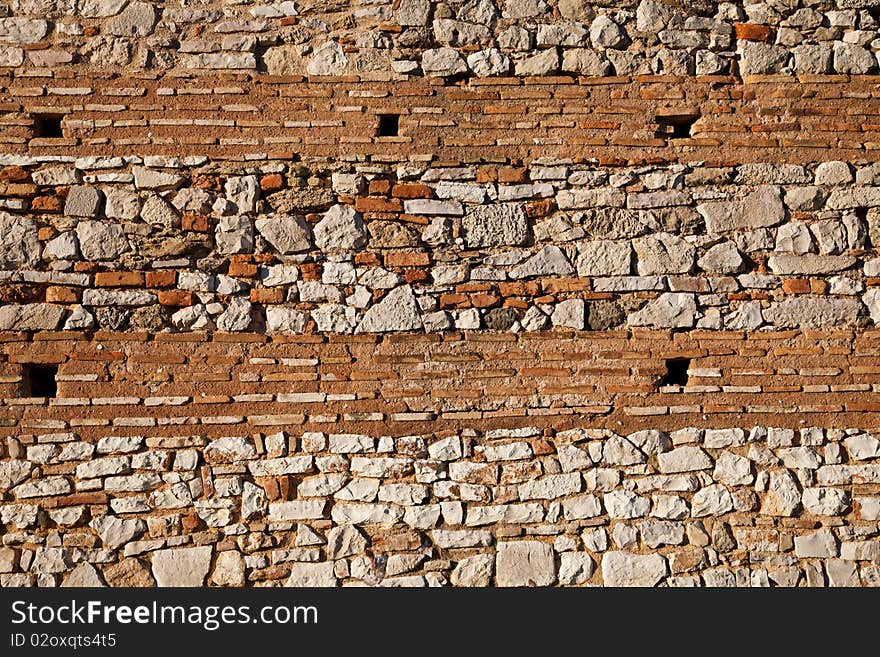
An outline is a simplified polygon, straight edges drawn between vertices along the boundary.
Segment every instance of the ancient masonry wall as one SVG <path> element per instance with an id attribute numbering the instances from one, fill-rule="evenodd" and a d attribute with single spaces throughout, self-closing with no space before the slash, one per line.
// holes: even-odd
<path id="1" fill-rule="evenodd" d="M 0 585 L 435 586 L 880 586 L 880 141 L 880 6 L 871 0 L 751 4 L 553 0 L 225 3 L 153 3 L 122 0 L 10 0 L 0 5 Z"/>

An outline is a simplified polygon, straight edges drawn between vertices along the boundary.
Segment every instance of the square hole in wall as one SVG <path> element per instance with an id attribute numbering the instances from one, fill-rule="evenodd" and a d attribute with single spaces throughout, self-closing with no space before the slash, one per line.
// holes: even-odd
<path id="1" fill-rule="evenodd" d="M 661 136 L 670 139 L 684 139 L 692 137 L 692 127 L 700 117 L 699 112 L 691 111 L 679 111 L 677 112 L 670 111 L 662 113 L 658 113 L 656 117 L 656 121 L 659 127 L 658 131 Z"/>
<path id="2" fill-rule="evenodd" d="M 34 137 L 39 138 L 63 138 L 62 122 L 63 116 L 59 114 L 36 114 L 32 115 L 33 121 Z"/>
<path id="3" fill-rule="evenodd" d="M 400 115 L 396 114 L 380 114 L 377 132 L 377 136 L 382 137 L 394 137 L 399 136 L 399 123 Z"/>
<path id="4" fill-rule="evenodd" d="M 46 364 L 23 364 L 22 380 L 23 397 L 40 397 L 53 398 L 57 397 L 57 378 L 58 366 Z"/>
<path id="5" fill-rule="evenodd" d="M 686 386 L 688 382 L 688 371 L 690 367 L 691 360 L 686 358 L 675 358 L 665 360 L 665 372 L 662 376 L 659 382 L 659 386 L 673 385 Z"/>

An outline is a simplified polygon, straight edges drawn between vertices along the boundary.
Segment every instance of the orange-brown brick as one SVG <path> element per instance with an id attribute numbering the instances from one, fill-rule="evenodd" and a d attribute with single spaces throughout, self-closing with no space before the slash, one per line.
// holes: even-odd
<path id="1" fill-rule="evenodd" d="M 175 285 L 177 276 L 177 272 L 170 270 L 160 270 L 156 271 L 148 271 L 145 275 L 145 283 L 148 288 L 170 287 Z"/>
<path id="2" fill-rule="evenodd" d="M 284 290 L 280 288 L 253 288 L 250 293 L 250 300 L 255 303 L 272 304 L 278 304 L 284 302 Z"/>
<path id="3" fill-rule="evenodd" d="M 205 232 L 209 232 L 211 228 L 211 222 L 210 218 L 202 215 L 187 214 L 182 217 L 181 224 L 182 230 L 186 231 Z"/>
<path id="4" fill-rule="evenodd" d="M 356 199 L 355 208 L 358 212 L 400 212 L 403 206 L 399 199 L 370 198 L 360 197 Z"/>
<path id="5" fill-rule="evenodd" d="M 192 292 L 180 290 L 162 290 L 158 292 L 159 303 L 164 306 L 173 306 L 180 307 L 192 305 L 194 301 L 194 296 Z"/>
<path id="6" fill-rule="evenodd" d="M 356 253 L 354 259 L 356 265 L 377 266 L 381 265 L 381 259 L 376 253 Z"/>
<path id="7" fill-rule="evenodd" d="M 56 196 L 36 196 L 31 201 L 31 209 L 35 211 L 46 213 L 57 213 L 62 211 L 63 205 L 62 200 Z"/>
<path id="8" fill-rule="evenodd" d="M 134 272 L 114 271 L 112 272 L 97 272 L 94 277 L 94 284 L 98 287 L 142 287 L 144 284 L 144 277 L 142 272 Z"/>
<path id="9" fill-rule="evenodd" d="M 810 293 L 810 282 L 808 279 L 797 278 L 793 279 L 787 279 L 783 281 L 782 286 L 783 291 L 787 294 L 806 294 Z"/>
<path id="10" fill-rule="evenodd" d="M 501 299 L 498 295 L 487 293 L 479 293 L 470 295 L 470 301 L 472 306 L 478 308 L 486 308 L 491 307 L 499 303 Z"/>
<path id="11" fill-rule="evenodd" d="M 380 179 L 376 180 L 370 180 L 368 190 L 369 195 L 381 195 L 386 196 L 391 193 L 391 183 L 389 180 Z"/>
<path id="12" fill-rule="evenodd" d="M 499 183 L 525 183 L 528 178 L 526 169 L 521 167 L 504 167 L 498 169 L 497 174 Z"/>
<path id="13" fill-rule="evenodd" d="M 424 252 L 390 252 L 385 254 L 384 258 L 385 266 L 390 267 L 410 267 L 425 266 L 430 263 L 430 257 L 428 253 Z"/>
<path id="14" fill-rule="evenodd" d="M 64 286 L 50 286 L 46 288 L 46 303 L 79 303 L 81 296 L 81 291 L 79 288 Z"/>
<path id="15" fill-rule="evenodd" d="M 501 295 L 505 297 L 514 296 L 536 296 L 540 291 L 540 284 L 536 281 L 520 281 L 518 282 L 502 282 L 498 284 L 498 288 Z"/>
<path id="16" fill-rule="evenodd" d="M 303 280 L 319 280 L 321 277 L 321 273 L 322 269 L 320 264 L 316 263 L 305 263 L 300 266 L 300 275 Z"/>
<path id="17" fill-rule="evenodd" d="M 278 191 L 284 187 L 284 181 L 281 175 L 276 173 L 277 174 L 270 174 L 262 177 L 260 181 L 260 187 L 262 191 L 269 192 Z"/>
<path id="18" fill-rule="evenodd" d="M 774 29 L 768 26 L 760 24 L 742 23 L 734 23 L 734 27 L 737 39 L 750 41 L 765 42 L 769 43 L 773 41 L 774 35 Z"/>
<path id="19" fill-rule="evenodd" d="M 232 259 L 229 264 L 228 273 L 230 276 L 247 278 L 256 276 L 258 272 L 258 267 L 254 264 L 248 262 Z"/>
<path id="20" fill-rule="evenodd" d="M 394 185 L 391 192 L 392 196 L 405 199 L 424 198 L 431 198 L 432 194 L 432 189 L 427 185 L 415 183 L 403 183 Z"/>
<path id="21" fill-rule="evenodd" d="M 464 308 L 469 306 L 470 301 L 468 295 L 464 294 L 450 293 L 445 293 L 440 295 L 439 301 L 441 308 Z"/>
<path id="22" fill-rule="evenodd" d="M 498 170 L 495 168 L 481 168 L 477 171 L 476 182 L 479 183 L 489 183 L 498 181 Z"/>
<path id="23" fill-rule="evenodd" d="M 0 169 L 0 181 L 17 182 L 24 182 L 29 180 L 29 175 L 26 169 L 19 166 L 7 166 Z"/>

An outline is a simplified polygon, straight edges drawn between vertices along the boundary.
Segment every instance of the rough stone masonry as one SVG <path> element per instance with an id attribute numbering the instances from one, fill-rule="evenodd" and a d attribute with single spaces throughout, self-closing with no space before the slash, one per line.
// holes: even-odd
<path id="1" fill-rule="evenodd" d="M 0 28 L 0 586 L 880 586 L 880 182 L 880 4 L 874 0 L 793 0 L 787 3 L 543 0 L 250 1 L 1 0 Z"/>

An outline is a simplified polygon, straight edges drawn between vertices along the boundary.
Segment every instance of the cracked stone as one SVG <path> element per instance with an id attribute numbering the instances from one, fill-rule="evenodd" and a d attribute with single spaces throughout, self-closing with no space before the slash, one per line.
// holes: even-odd
<path id="1" fill-rule="evenodd" d="M 158 587 L 203 587 L 210 568 L 213 549 L 210 545 L 195 547 L 158 550 L 152 553 L 152 572 Z"/>
<path id="2" fill-rule="evenodd" d="M 663 293 L 656 299 L 649 302 L 640 310 L 627 316 L 627 325 L 632 326 L 649 326 L 657 328 L 691 328 L 695 325 L 696 313 L 696 304 L 693 294 L 683 293 Z"/>
<path id="3" fill-rule="evenodd" d="M 552 547 L 539 541 L 504 541 L 498 543 L 498 547 L 496 559 L 496 583 L 500 587 L 548 586 L 554 583 L 556 579 L 556 569 Z"/>
<path id="4" fill-rule="evenodd" d="M 422 326 L 419 307 L 412 289 L 408 284 L 392 290 L 378 303 L 369 308 L 355 330 L 355 333 L 401 331 L 421 330 Z"/>
<path id="5" fill-rule="evenodd" d="M 27 218 L 0 212 L 0 268 L 7 269 L 15 269 L 22 266 L 34 268 L 40 264 L 42 246 L 37 236 L 38 232 L 38 225 Z M 61 248 L 62 253 L 68 253 Z"/>
<path id="6" fill-rule="evenodd" d="M 316 246 L 326 253 L 348 253 L 352 251 L 362 249 L 367 243 L 369 235 L 360 214 L 351 207 L 343 205 L 334 205 L 326 213 L 323 219 L 315 225 L 313 232 Z"/>
<path id="7" fill-rule="evenodd" d="M 77 224 L 76 231 L 81 253 L 85 259 L 94 261 L 111 260 L 130 250 L 130 245 L 122 225 L 116 224 L 109 224 L 99 221 L 82 221 Z"/>

